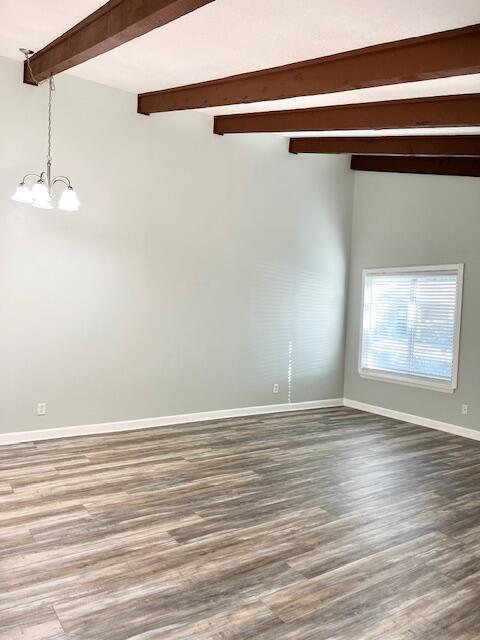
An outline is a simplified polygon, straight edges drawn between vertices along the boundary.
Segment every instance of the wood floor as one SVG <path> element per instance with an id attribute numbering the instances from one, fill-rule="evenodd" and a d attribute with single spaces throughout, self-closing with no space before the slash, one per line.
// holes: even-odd
<path id="1" fill-rule="evenodd" d="M 357 411 L 338 409 L 263 416 L 0 447 L 0 640 L 479 640 L 480 632 L 480 443 Z"/>

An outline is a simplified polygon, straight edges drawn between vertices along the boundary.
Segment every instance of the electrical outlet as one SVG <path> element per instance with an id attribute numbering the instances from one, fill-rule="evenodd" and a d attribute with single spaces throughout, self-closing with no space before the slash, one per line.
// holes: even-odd
<path id="1" fill-rule="evenodd" d="M 277 383 L 276 382 L 273 386 L 273 392 L 274 394 L 278 394 L 279 392 L 279 384 Z"/>
<path id="2" fill-rule="evenodd" d="M 468 415 L 468 405 L 466 404 L 462 404 L 461 407 L 461 413 L 464 415 Z"/>
<path id="3" fill-rule="evenodd" d="M 47 411 L 47 404 L 44 402 L 39 402 L 37 405 L 37 414 L 38 416 L 42 416 L 46 415 Z"/>

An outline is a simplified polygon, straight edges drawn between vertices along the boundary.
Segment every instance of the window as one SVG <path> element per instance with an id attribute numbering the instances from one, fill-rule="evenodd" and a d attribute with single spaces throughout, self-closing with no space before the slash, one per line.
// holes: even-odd
<path id="1" fill-rule="evenodd" d="M 359 373 L 365 377 L 443 391 L 452 393 L 457 385 L 457 370 L 463 275 L 463 264 L 427 267 L 379 269 L 365 270 L 363 274 L 363 299 Z"/>

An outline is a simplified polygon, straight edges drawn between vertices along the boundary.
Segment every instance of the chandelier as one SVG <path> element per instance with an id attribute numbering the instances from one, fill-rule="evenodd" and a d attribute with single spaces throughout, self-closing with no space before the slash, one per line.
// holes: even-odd
<path id="1" fill-rule="evenodd" d="M 54 186 L 58 183 L 65 185 L 58 202 L 58 209 L 65 211 L 78 211 L 80 204 L 77 195 L 73 188 L 69 179 L 65 176 L 60 176 L 53 178 L 51 173 L 52 165 L 51 145 L 52 131 L 52 95 L 55 88 L 54 79 L 52 75 L 48 80 L 49 89 L 48 112 L 48 145 L 46 169 L 38 174 L 34 173 L 28 173 L 23 178 L 13 194 L 12 199 L 17 202 L 28 204 L 40 209 L 52 209 L 55 197 L 54 190 Z M 34 53 L 30 50 L 24 49 L 19 49 L 25 56 L 31 76 L 36 83 L 41 84 L 36 81 L 31 69 L 30 62 L 30 56 Z M 28 187 L 26 181 L 30 179 L 34 179 L 32 188 Z"/>

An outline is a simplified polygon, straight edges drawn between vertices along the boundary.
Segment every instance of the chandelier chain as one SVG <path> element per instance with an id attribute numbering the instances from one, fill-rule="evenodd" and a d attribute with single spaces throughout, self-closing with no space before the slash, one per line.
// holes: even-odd
<path id="1" fill-rule="evenodd" d="M 49 93 L 48 116 L 48 144 L 47 161 L 51 162 L 52 157 L 51 153 L 52 139 L 52 108 L 53 92 L 55 89 L 53 76 L 50 76 L 49 81 Z"/>
<path id="2" fill-rule="evenodd" d="M 23 52 L 26 60 L 28 69 L 31 77 L 35 83 L 35 84 L 39 86 L 45 82 L 47 80 L 39 81 L 38 81 L 33 72 L 31 65 L 30 58 L 33 52 L 25 50 L 22 49 Z"/>
<path id="3" fill-rule="evenodd" d="M 48 118 L 48 141 L 47 162 L 51 163 L 52 157 L 51 151 L 52 141 L 52 107 L 53 91 L 55 91 L 55 85 L 54 78 L 53 74 L 48 78 L 49 86 Z M 38 81 L 33 72 L 31 65 L 30 58 L 32 54 L 32 51 L 21 49 L 24 53 L 28 69 L 31 77 L 35 83 L 39 86 L 47 80 L 42 81 Z"/>

